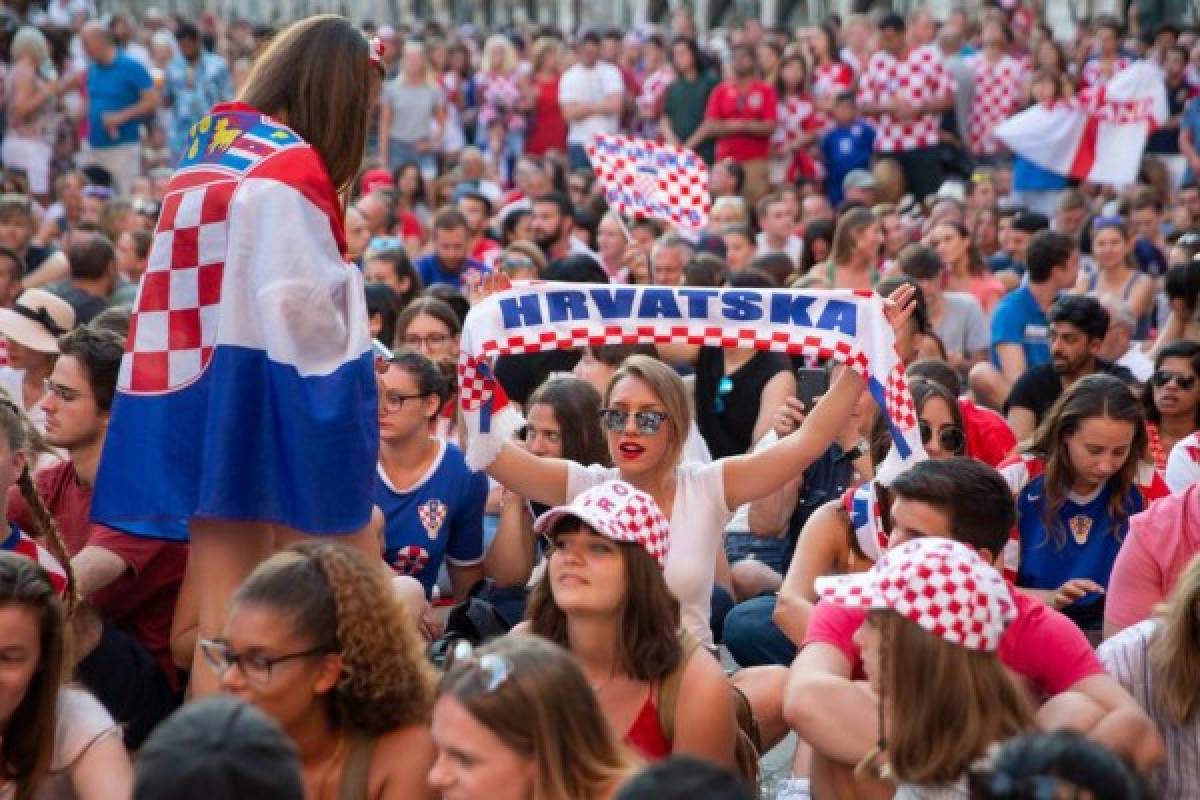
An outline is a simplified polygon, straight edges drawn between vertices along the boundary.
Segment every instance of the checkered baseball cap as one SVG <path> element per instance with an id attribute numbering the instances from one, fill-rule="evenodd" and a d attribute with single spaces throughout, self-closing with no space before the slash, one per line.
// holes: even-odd
<path id="1" fill-rule="evenodd" d="M 946 641 L 972 650 L 995 652 L 1006 627 L 1017 615 L 1011 591 L 1000 574 L 969 547 L 954 540 L 936 537 L 924 537 L 900 545 L 887 551 L 867 573 L 817 578 L 816 589 L 821 599 L 836 605 L 867 610 L 892 610 Z"/>
<path id="2" fill-rule="evenodd" d="M 571 503 L 553 508 L 541 515 L 535 522 L 534 529 L 539 536 L 548 533 L 561 518 L 569 516 L 584 522 L 598 534 L 619 542 L 627 542 L 639 545 L 662 567 L 669 548 L 669 524 L 652 497 L 624 482 L 614 480 L 595 486 L 577 495 Z"/>

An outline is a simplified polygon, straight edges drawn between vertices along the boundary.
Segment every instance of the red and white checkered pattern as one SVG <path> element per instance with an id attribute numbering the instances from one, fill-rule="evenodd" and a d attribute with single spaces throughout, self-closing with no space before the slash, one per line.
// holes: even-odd
<path id="1" fill-rule="evenodd" d="M 500 120 L 508 131 L 520 132 L 525 129 L 525 116 L 515 111 L 521 100 L 520 75 L 516 72 L 505 74 L 480 71 L 475 77 L 477 95 L 482 98 L 482 107 L 479 113 L 479 122 L 485 126 Z"/>
<path id="2" fill-rule="evenodd" d="M 615 541 L 635 544 L 643 548 L 660 566 L 664 565 L 669 548 L 669 523 L 651 496 L 622 481 L 613 480 L 593 487 L 578 494 L 571 503 L 553 508 L 540 516 L 534 526 L 535 532 L 541 535 L 551 530 L 557 521 L 566 516 L 578 518 L 599 534 Z"/>
<path id="3" fill-rule="evenodd" d="M 1116 74 L 1129 66 L 1133 61 L 1123 56 L 1119 56 L 1111 64 L 1111 68 L 1106 71 L 1104 63 L 1097 57 L 1090 58 L 1084 65 L 1080 74 L 1080 89 L 1100 87 L 1108 83 Z"/>
<path id="4" fill-rule="evenodd" d="M 885 390 L 886 410 L 893 424 L 900 429 L 906 431 L 911 429 L 918 424 L 918 416 L 907 383 L 902 363 L 898 363 L 889 373 L 884 386 Z"/>
<path id="5" fill-rule="evenodd" d="M 1154 126 L 1154 100 L 1151 96 L 1130 100 L 1117 100 L 1112 98 L 1104 86 L 1081 91 L 1078 96 L 1079 105 L 1086 113 L 1100 121 L 1118 124 L 1130 124 L 1147 122 Z"/>
<path id="6" fill-rule="evenodd" d="M 812 90 L 813 96 L 819 100 L 836 96 L 838 93 L 850 90 L 854 80 L 854 71 L 852 67 L 842 62 L 816 66 L 813 71 Z"/>
<path id="7" fill-rule="evenodd" d="M 227 209 L 237 184 L 231 180 L 178 190 L 165 198 L 149 257 L 149 267 L 143 278 L 129 328 L 127 352 L 121 366 L 118 383 L 120 390 L 135 394 L 163 393 L 182 388 L 197 379 L 209 362 L 215 342 L 228 235 Z"/>
<path id="8" fill-rule="evenodd" d="M 667 90 L 675 79 L 675 72 L 668 66 L 663 66 L 647 76 L 642 84 L 641 91 L 636 100 L 636 104 L 643 117 L 639 124 L 639 132 L 643 137 L 660 141 L 658 134 L 658 119 L 661 115 L 662 106 Z"/>
<path id="9" fill-rule="evenodd" d="M 939 54 L 930 45 L 911 50 L 901 61 L 886 51 L 876 52 L 871 58 L 860 83 L 858 99 L 860 104 L 886 104 L 900 98 L 915 107 L 948 95 L 954 91 L 954 81 L 942 63 Z M 876 150 L 883 152 L 907 151 L 937 145 L 941 118 L 937 114 L 922 114 L 904 122 L 888 113 L 878 115 Z"/>
<path id="10" fill-rule="evenodd" d="M 973 57 L 970 63 L 975 83 L 975 91 L 968 123 L 968 137 L 971 149 L 976 155 L 995 155 L 999 150 L 999 144 L 992 135 L 992 130 L 996 124 L 1009 117 L 1017 107 L 1025 77 L 1025 69 L 1021 62 L 1011 56 L 1003 55 L 998 62 L 990 62 L 982 53 Z"/>
<path id="11" fill-rule="evenodd" d="M 845 607 L 869 610 L 891 610 L 945 641 L 971 650 L 995 652 L 1007 626 L 1017 615 L 1011 591 L 1001 575 L 968 546 L 952 539 L 924 536 L 888 550 L 868 572 L 841 576 L 827 576 L 816 579 L 816 588 L 820 599 Z"/>
<path id="12" fill-rule="evenodd" d="M 430 554 L 420 546 L 410 545 L 398 548 L 395 559 L 391 565 L 394 572 L 398 574 L 411 577 L 419 574 L 427 567 L 430 561 Z"/>
<path id="13" fill-rule="evenodd" d="M 637 217 L 650 217 L 663 220 L 690 230 L 698 230 L 706 226 L 711 200 L 708 192 L 709 176 L 707 166 L 699 156 L 687 149 L 618 135 L 601 134 L 594 137 L 588 147 L 588 155 L 597 178 L 604 188 L 609 205 L 621 213 Z"/>

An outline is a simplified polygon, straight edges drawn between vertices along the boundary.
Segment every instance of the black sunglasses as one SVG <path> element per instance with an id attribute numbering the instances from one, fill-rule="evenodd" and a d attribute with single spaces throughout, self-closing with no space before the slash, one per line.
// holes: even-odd
<path id="1" fill-rule="evenodd" d="M 631 414 L 634 418 L 638 433 L 645 435 L 653 435 L 658 433 L 664 423 L 669 417 L 667 413 L 661 411 L 647 410 L 632 412 L 616 409 L 602 409 L 600 412 L 601 422 L 608 431 L 618 433 L 625 431 Z"/>
<path id="2" fill-rule="evenodd" d="M 963 430 L 956 426 L 947 426 L 938 432 L 938 442 L 942 450 L 959 456 L 965 451 L 965 436 Z M 926 421 L 919 421 L 919 427 L 922 443 L 927 446 L 934 436 L 931 426 Z"/>
<path id="3" fill-rule="evenodd" d="M 1195 376 L 1191 376 L 1165 370 L 1158 370 L 1153 374 L 1152 379 L 1154 386 L 1161 388 L 1174 381 L 1179 388 L 1185 391 L 1190 390 L 1195 386 L 1197 379 Z"/>

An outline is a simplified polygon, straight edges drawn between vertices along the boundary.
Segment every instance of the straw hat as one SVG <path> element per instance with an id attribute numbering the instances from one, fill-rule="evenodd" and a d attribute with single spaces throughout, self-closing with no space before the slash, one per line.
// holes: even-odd
<path id="1" fill-rule="evenodd" d="M 20 294 L 11 309 L 0 309 L 0 333 L 8 339 L 34 351 L 49 354 L 59 354 L 57 338 L 75 328 L 76 316 L 73 307 L 58 296 L 41 289 L 27 289 Z"/>

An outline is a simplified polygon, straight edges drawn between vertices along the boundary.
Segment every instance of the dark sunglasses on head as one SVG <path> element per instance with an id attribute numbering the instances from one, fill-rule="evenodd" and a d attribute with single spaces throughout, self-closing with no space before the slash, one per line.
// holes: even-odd
<path id="1" fill-rule="evenodd" d="M 600 413 L 601 421 L 605 428 L 611 432 L 618 433 L 625 431 L 631 414 L 634 418 L 638 433 L 645 435 L 653 435 L 658 433 L 664 422 L 670 417 L 665 412 L 652 410 L 630 412 L 618 409 L 602 409 Z"/>
<path id="2" fill-rule="evenodd" d="M 1152 379 L 1154 386 L 1162 388 L 1172 381 L 1182 390 L 1186 391 L 1191 389 L 1195 386 L 1197 379 L 1195 376 L 1191 376 L 1165 370 L 1158 370 L 1153 374 Z"/>
<path id="3" fill-rule="evenodd" d="M 965 436 L 963 430 L 956 426 L 948 426 L 940 430 L 938 434 L 938 442 L 942 450 L 958 455 L 963 453 L 965 449 Z M 919 427 L 922 443 L 927 446 L 934 436 L 931 426 L 926 421 L 919 421 Z"/>

